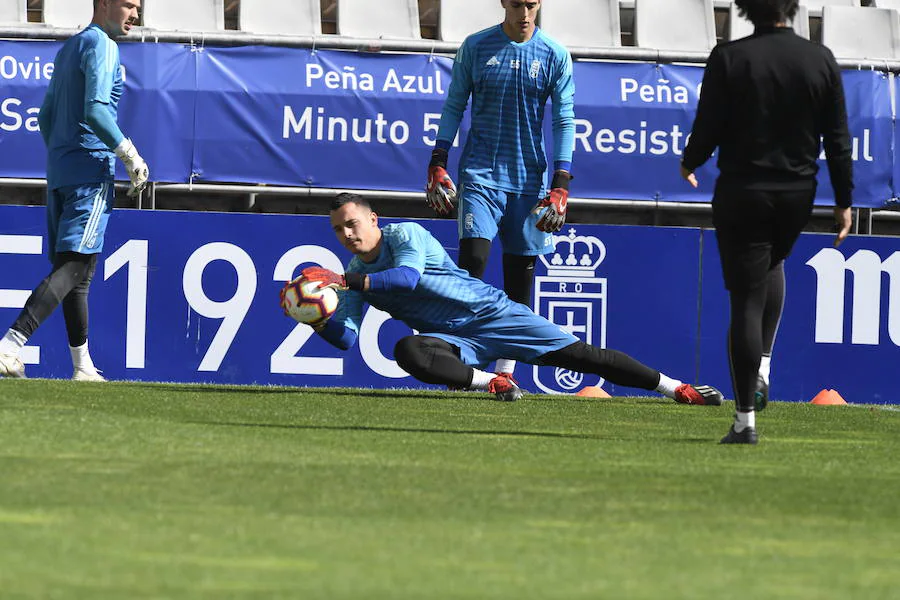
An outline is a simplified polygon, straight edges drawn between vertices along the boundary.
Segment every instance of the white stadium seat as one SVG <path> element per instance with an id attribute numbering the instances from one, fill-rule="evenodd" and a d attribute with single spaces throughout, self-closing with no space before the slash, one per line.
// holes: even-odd
<path id="1" fill-rule="evenodd" d="M 93 4 L 92 0 L 44 0 L 43 7 L 44 23 L 56 27 L 73 27 L 82 28 L 87 26 L 91 22 L 93 13 Z"/>
<path id="2" fill-rule="evenodd" d="M 225 29 L 224 16 L 224 0 L 142 0 L 143 23 L 145 27 L 161 30 L 184 31 L 219 31 Z"/>
<path id="3" fill-rule="evenodd" d="M 384 38 L 421 39 L 419 20 L 418 0 L 338 0 L 337 30 L 340 35 L 344 36 L 366 38 Z"/>
<path id="4" fill-rule="evenodd" d="M 716 43 L 714 11 L 713 0 L 635 0 L 635 21 L 634 30 L 635 44 L 639 47 L 675 51 L 710 51 Z"/>
<path id="5" fill-rule="evenodd" d="M 752 34 L 754 30 L 754 26 L 748 19 L 740 16 L 736 5 L 732 3 L 729 9 L 729 34 L 728 39 L 733 40 L 748 36 Z M 794 19 L 791 24 L 795 32 L 804 38 L 809 39 L 809 20 L 808 11 L 806 6 L 800 5 Z"/>
<path id="6" fill-rule="evenodd" d="M 873 7 L 900 10 L 900 0 L 873 0 L 872 5 Z"/>
<path id="7" fill-rule="evenodd" d="M 321 5 L 320 0 L 295 0 L 280 3 L 275 10 L 271 0 L 241 0 L 239 6 L 239 26 L 241 30 L 260 34 L 309 35 L 320 35 L 322 31 L 321 24 Z"/>
<path id="8" fill-rule="evenodd" d="M 549 0 L 542 4 L 540 15 L 541 27 L 553 38 L 568 47 L 617 47 L 621 45 L 621 30 L 618 0 Z"/>
<path id="9" fill-rule="evenodd" d="M 0 0 L 0 23 L 13 24 L 27 23 L 27 9 L 26 0 Z"/>
<path id="10" fill-rule="evenodd" d="M 822 43 L 833 51 L 835 57 L 857 59 L 900 59 L 900 17 L 896 10 L 879 8 L 831 6 L 827 6 L 823 8 L 822 29 Z"/>
<path id="11" fill-rule="evenodd" d="M 816 17 L 822 16 L 823 7 L 830 6 L 857 7 L 861 6 L 860 0 L 799 0 L 800 5 L 806 6 L 810 14 Z"/>
<path id="12" fill-rule="evenodd" d="M 440 5 L 438 23 L 438 38 L 444 41 L 461 42 L 469 35 L 503 22 L 504 18 L 504 11 L 499 1 L 495 2 L 491 0 L 441 0 Z M 546 11 L 547 4 L 542 3 L 542 12 Z"/>

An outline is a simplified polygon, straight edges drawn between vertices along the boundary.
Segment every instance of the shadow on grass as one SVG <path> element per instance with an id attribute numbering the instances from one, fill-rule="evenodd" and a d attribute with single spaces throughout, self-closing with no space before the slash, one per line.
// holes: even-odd
<path id="1" fill-rule="evenodd" d="M 380 432 L 401 433 L 425 433 L 459 435 L 494 436 L 533 437 L 574 439 L 615 439 L 593 434 L 553 432 L 496 430 L 465 430 L 434 428 L 410 428 L 383 426 L 348 425 L 342 426 L 290 424 L 256 423 L 222 422 L 206 421 L 185 421 L 191 424 L 230 427 L 265 428 L 295 430 L 302 430 Z"/>
<path id="2" fill-rule="evenodd" d="M 129 382 L 129 386 L 157 391 L 164 387 L 167 391 L 179 393 L 211 393 L 215 394 L 270 395 L 296 394 L 363 397 L 394 398 L 413 398 L 417 396 L 433 398 L 445 395 L 449 397 L 461 397 L 464 392 L 450 392 L 432 389 L 410 390 L 358 389 L 336 388 L 278 387 L 257 387 L 241 385 L 203 384 L 173 384 L 169 383 Z"/>

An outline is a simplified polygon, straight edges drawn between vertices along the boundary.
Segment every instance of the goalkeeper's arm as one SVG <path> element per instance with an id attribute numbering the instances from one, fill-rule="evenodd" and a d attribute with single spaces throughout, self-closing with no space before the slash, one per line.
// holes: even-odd
<path id="1" fill-rule="evenodd" d="M 360 286 L 358 290 L 377 291 L 407 291 L 415 288 L 420 278 L 419 272 L 409 266 L 401 266 L 370 274 L 350 273 L 344 274 L 357 282 L 347 288 L 353 290 L 355 286 Z M 315 331 L 324 339 L 332 345 L 342 350 L 347 350 L 356 344 L 358 337 L 356 332 L 337 319 L 332 318 L 317 324 L 312 324 Z"/>
<path id="2" fill-rule="evenodd" d="M 356 344 L 358 337 L 356 332 L 337 320 L 329 319 L 320 325 L 313 325 L 314 330 L 326 341 L 332 345 L 342 350 L 348 350 Z"/>
<path id="3" fill-rule="evenodd" d="M 106 104 L 96 101 L 90 101 L 85 107 L 85 121 L 90 128 L 110 150 L 116 149 L 122 142 L 125 138 L 108 109 Z"/>
<path id="4" fill-rule="evenodd" d="M 130 139 L 126 138 L 107 109 L 104 103 L 94 101 L 88 103 L 85 108 L 85 121 L 94 133 L 112 150 L 123 163 L 128 174 L 131 185 L 128 195 L 133 196 L 139 194 L 147 184 L 149 177 L 149 170 L 145 161 L 139 154 Z"/>

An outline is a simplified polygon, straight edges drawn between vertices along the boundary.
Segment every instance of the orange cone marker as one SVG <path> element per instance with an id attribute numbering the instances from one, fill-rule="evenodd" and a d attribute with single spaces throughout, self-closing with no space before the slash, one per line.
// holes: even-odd
<path id="1" fill-rule="evenodd" d="M 586 386 L 574 394 L 577 396 L 586 397 L 607 398 L 612 397 L 607 392 L 600 387 L 596 386 Z"/>
<path id="2" fill-rule="evenodd" d="M 823 405 L 846 405 L 847 403 L 837 391 L 833 389 L 828 390 L 823 388 L 811 401 L 810 404 Z"/>

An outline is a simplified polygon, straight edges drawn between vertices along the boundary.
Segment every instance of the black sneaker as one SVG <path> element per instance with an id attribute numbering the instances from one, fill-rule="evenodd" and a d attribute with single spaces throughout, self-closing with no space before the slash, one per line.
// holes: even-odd
<path id="1" fill-rule="evenodd" d="M 758 376 L 756 389 L 754 393 L 754 401 L 756 412 L 764 410 L 767 406 L 769 398 L 769 385 L 764 381 L 762 377 Z"/>
<path id="2" fill-rule="evenodd" d="M 720 440 L 720 444 L 745 444 L 756 445 L 758 442 L 758 436 L 754 427 L 747 427 L 740 432 L 736 432 L 733 425 L 728 433 Z"/>

